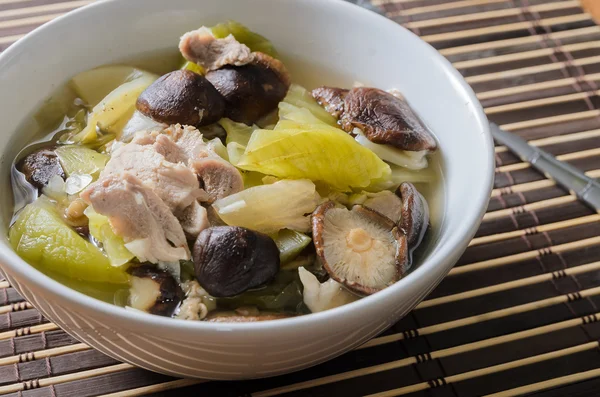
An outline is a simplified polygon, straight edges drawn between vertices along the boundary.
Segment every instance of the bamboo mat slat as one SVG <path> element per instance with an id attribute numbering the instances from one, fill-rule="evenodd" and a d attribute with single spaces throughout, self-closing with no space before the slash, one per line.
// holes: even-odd
<path id="1" fill-rule="evenodd" d="M 75 340 L 43 317 L 6 282 L 0 280 L 0 394 L 13 397 L 64 396 L 233 396 L 410 396 L 461 397 L 484 396 L 598 396 L 600 382 L 600 216 L 501 146 L 496 147 L 496 180 L 483 223 L 461 259 L 433 293 L 391 329 L 345 355 L 312 368 L 276 378 L 237 382 L 213 382 L 175 379 L 122 364 Z M 600 0 L 583 0 L 585 10 L 578 0 L 369 0 L 353 0 L 377 10 L 423 37 L 451 61 L 472 86 L 491 120 L 579 168 L 594 178 L 600 178 L 600 28 L 597 24 Z M 0 52 L 35 27 L 94 0 L 0 0 Z"/>

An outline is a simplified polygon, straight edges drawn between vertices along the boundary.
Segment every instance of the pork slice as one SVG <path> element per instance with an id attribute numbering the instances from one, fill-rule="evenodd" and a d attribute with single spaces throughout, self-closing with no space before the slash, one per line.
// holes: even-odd
<path id="1" fill-rule="evenodd" d="M 200 65 L 208 71 L 218 69 L 226 65 L 238 66 L 242 66 L 251 62 L 254 58 L 252 52 L 249 47 L 240 43 L 231 35 L 221 39 L 217 39 L 207 27 L 188 32 L 181 37 L 179 47 L 181 54 L 189 61 Z"/>
<path id="2" fill-rule="evenodd" d="M 103 177 L 124 172 L 130 173 L 141 180 L 144 184 L 152 189 L 168 206 L 173 211 L 184 209 L 198 199 L 206 198 L 205 193 L 200 187 L 197 177 L 192 170 L 181 163 L 168 162 L 163 155 L 157 152 L 152 145 L 142 145 L 133 142 L 116 149 L 101 175 Z"/>
<path id="3" fill-rule="evenodd" d="M 138 178 L 128 173 L 106 175 L 85 189 L 79 196 L 98 213 L 107 216 L 114 232 L 124 239 L 126 247 L 141 261 L 156 263 L 160 261 L 171 262 L 181 260 L 188 260 L 190 256 L 185 235 L 180 223 L 160 197 L 156 194 Z"/>
<path id="4" fill-rule="evenodd" d="M 190 166 L 202 181 L 203 187 L 209 197 L 208 202 L 211 203 L 221 198 L 240 192 L 244 188 L 243 181 L 241 174 L 237 168 L 219 157 L 206 157 L 189 162 Z"/>
<path id="5" fill-rule="evenodd" d="M 182 126 L 177 124 L 170 126 L 163 131 L 163 135 L 169 136 L 167 137 L 176 144 L 183 153 L 187 160 L 186 163 L 191 159 L 193 159 L 215 155 L 214 151 L 210 145 L 204 142 L 202 133 L 197 128 L 190 126 Z"/>

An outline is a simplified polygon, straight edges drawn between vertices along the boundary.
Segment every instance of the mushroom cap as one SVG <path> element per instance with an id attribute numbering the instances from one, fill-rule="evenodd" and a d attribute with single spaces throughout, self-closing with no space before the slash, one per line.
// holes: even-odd
<path id="1" fill-rule="evenodd" d="M 406 252 L 403 248 L 406 244 L 405 237 L 391 220 L 375 211 L 369 209 L 360 205 L 355 205 L 351 210 L 334 206 L 334 202 L 330 201 L 319 206 L 312 215 L 313 239 L 318 257 L 331 278 L 344 285 L 352 291 L 361 294 L 372 294 L 398 281 L 402 274 L 402 270 L 406 265 Z"/>
<path id="2" fill-rule="evenodd" d="M 412 183 L 404 182 L 396 189 L 396 194 L 402 198 L 402 214 L 399 226 L 402 232 L 406 234 L 408 247 L 412 251 L 420 244 L 427 230 L 429 223 L 429 211 L 427 202 Z"/>
<path id="3" fill-rule="evenodd" d="M 40 190 L 47 185 L 51 178 L 55 175 L 57 175 L 64 179 L 66 178 L 64 171 L 56 154 L 53 147 L 40 149 L 31 153 L 21 160 L 17 165 L 17 169 L 22 172 L 29 183 Z"/>
<path id="4" fill-rule="evenodd" d="M 357 87 L 349 91 L 344 100 L 344 111 L 340 119 L 342 127 L 346 132 L 351 132 L 355 128 L 359 128 L 370 141 L 380 144 L 387 144 L 402 150 L 412 151 L 433 150 L 437 149 L 437 144 L 432 134 L 422 121 L 405 101 L 391 94 L 376 88 Z"/>
<path id="5" fill-rule="evenodd" d="M 314 89 L 311 93 L 313 97 L 320 105 L 324 107 L 326 111 L 336 118 L 339 118 L 344 111 L 344 100 L 349 91 L 350 90 L 337 88 L 333 87 L 321 86 L 321 87 Z"/>
<path id="6" fill-rule="evenodd" d="M 228 65 L 216 70 L 208 72 L 206 77 L 222 95 L 226 102 L 225 116 L 232 120 L 250 125 L 276 108 L 278 104 L 285 96 L 290 84 L 290 77 L 283 63 L 265 54 L 253 53 L 253 61 L 243 66 L 234 66 Z"/>
<path id="7" fill-rule="evenodd" d="M 362 205 L 375 211 L 387 217 L 395 223 L 398 223 L 402 216 L 403 202 L 399 196 L 390 191 L 384 190 L 384 191 L 371 195 Z"/>
<path id="8" fill-rule="evenodd" d="M 136 104 L 137 109 L 143 114 L 161 123 L 189 125 L 198 127 L 214 123 L 223 117 L 225 109 L 225 103 L 224 99 L 205 77 L 188 70 L 176 70 L 162 76 L 147 88 L 139 97 Z"/>
<path id="9" fill-rule="evenodd" d="M 196 276 L 200 285 L 213 297 L 229 297 L 237 295 L 249 289 L 261 286 L 269 282 L 278 272 L 280 263 L 279 252 L 274 241 L 267 235 L 244 228 L 231 226 L 220 226 L 207 228 L 199 234 L 193 249 L 193 258 Z"/>
<path id="10" fill-rule="evenodd" d="M 148 312 L 152 314 L 171 317 L 185 296 L 184 292 L 171 274 L 164 270 L 160 270 L 150 265 L 142 265 L 127 269 L 131 276 L 130 303 L 131 307 Z"/>

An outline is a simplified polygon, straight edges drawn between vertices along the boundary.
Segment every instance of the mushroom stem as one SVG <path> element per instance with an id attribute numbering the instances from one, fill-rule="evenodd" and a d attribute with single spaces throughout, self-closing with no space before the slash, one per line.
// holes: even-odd
<path id="1" fill-rule="evenodd" d="M 346 239 L 349 248 L 356 252 L 364 252 L 370 250 L 373 244 L 373 240 L 369 234 L 362 228 L 352 228 L 346 237 Z"/>

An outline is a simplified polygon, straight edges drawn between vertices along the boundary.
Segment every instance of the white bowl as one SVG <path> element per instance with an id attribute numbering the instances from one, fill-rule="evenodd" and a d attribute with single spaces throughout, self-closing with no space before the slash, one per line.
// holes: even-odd
<path id="1" fill-rule="evenodd" d="M 0 262 L 10 283 L 43 314 L 73 336 L 112 357 L 150 370 L 176 376 L 218 379 L 242 379 L 272 376 L 302 369 L 335 357 L 363 343 L 389 327 L 406 314 L 434 288 L 454 265 L 476 231 L 488 202 L 493 179 L 493 146 L 485 116 L 473 92 L 450 64 L 431 47 L 409 32 L 390 20 L 339 0 L 253 0 L 121 0 L 96 3 L 57 19 L 33 32 L 0 55 L 1 183 L 6 188 L 1 191 Z M 51 93 L 78 72 L 154 50 L 175 49 L 181 34 L 205 24 L 211 24 L 228 19 L 238 20 L 271 39 L 276 47 L 307 65 L 314 65 L 320 78 L 322 71 L 335 71 L 334 81 L 320 79 L 320 83 L 349 85 L 355 80 L 383 88 L 398 88 L 430 126 L 439 140 L 444 176 L 444 219 L 437 225 L 438 235 L 424 259 L 414 271 L 391 287 L 357 302 L 325 312 L 271 322 L 231 324 L 183 321 L 134 312 L 93 299 L 55 282 L 26 263 L 12 251 L 6 237 L 12 210 L 12 196 L 9 187 L 10 164 L 16 154 L 32 137 L 19 128 Z"/>

